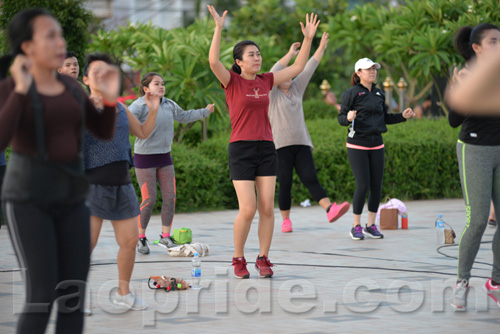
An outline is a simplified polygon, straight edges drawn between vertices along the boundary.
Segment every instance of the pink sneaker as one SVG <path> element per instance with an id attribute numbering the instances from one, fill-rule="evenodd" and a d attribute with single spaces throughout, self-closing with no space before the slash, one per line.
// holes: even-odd
<path id="1" fill-rule="evenodd" d="M 330 223 L 332 223 L 339 219 L 342 216 L 349 210 L 350 206 L 351 205 L 347 202 L 341 203 L 343 204 L 338 205 L 335 203 L 332 204 L 327 214 L 327 218 Z"/>
<path id="2" fill-rule="evenodd" d="M 483 289 L 496 303 L 500 308 L 500 286 L 498 285 L 493 285 L 492 282 L 492 278 L 490 278 L 483 287 Z"/>
<path id="3" fill-rule="evenodd" d="M 288 218 L 287 218 L 283 220 L 282 224 L 281 229 L 283 233 L 292 232 L 293 232 L 292 223 L 290 219 Z"/>

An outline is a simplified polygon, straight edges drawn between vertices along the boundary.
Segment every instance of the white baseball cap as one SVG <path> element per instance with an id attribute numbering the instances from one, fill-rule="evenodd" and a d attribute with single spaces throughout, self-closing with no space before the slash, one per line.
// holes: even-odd
<path id="1" fill-rule="evenodd" d="M 378 69 L 382 66 L 378 63 L 373 62 L 371 59 L 367 58 L 360 58 L 355 64 L 355 69 L 356 73 L 359 69 L 368 69 L 375 65 L 375 68 Z"/>

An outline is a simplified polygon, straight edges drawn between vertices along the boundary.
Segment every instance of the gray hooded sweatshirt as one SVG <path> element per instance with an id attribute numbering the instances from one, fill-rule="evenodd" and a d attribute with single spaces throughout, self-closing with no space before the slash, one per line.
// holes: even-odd
<path id="1" fill-rule="evenodd" d="M 154 129 L 149 137 L 145 139 L 136 138 L 134 149 L 135 152 L 141 154 L 164 154 L 170 152 L 174 134 L 174 120 L 183 123 L 190 123 L 205 118 L 211 113 L 207 108 L 188 110 L 183 110 L 173 101 L 164 97 L 163 96 L 159 109 Z M 149 111 L 145 101 L 144 97 L 140 97 L 129 106 L 129 109 L 142 124 L 146 121 Z"/>

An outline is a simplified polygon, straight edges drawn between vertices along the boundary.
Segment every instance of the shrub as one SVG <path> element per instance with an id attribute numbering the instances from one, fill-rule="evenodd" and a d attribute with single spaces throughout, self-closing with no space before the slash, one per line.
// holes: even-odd
<path id="1" fill-rule="evenodd" d="M 425 119 L 419 120 L 410 120 L 404 123 L 388 126 L 388 131 L 384 136 L 385 150 L 385 170 L 382 194 L 382 200 L 387 196 L 407 200 L 446 198 L 458 198 L 462 196 L 455 148 L 459 129 L 452 129 L 445 118 L 434 120 Z M 232 183 L 229 178 L 228 158 L 227 151 L 229 140 L 229 133 L 223 133 L 193 147 L 183 144 L 173 144 L 172 155 L 176 172 L 177 190 L 176 212 L 189 212 L 207 210 L 232 209 L 237 208 L 237 200 Z M 340 127 L 335 116 L 330 118 L 308 120 L 307 124 L 314 146 L 313 154 L 320 182 L 333 201 L 351 201 L 355 188 L 355 182 L 347 157 L 346 141 L 347 127 Z M 293 179 L 292 200 L 295 205 L 311 196 L 295 174 Z M 133 168 L 131 174 L 139 200 L 141 196 Z M 153 212 L 159 213 L 161 209 L 161 196 L 158 190 L 158 199 Z M 132 148 L 134 140 L 131 136 Z"/>
<path id="2" fill-rule="evenodd" d="M 338 115 L 337 109 L 333 106 L 329 105 L 320 98 L 312 98 L 303 102 L 304 117 L 307 120 L 323 119 L 336 118 Z"/>
<path id="3" fill-rule="evenodd" d="M 437 120 L 411 120 L 405 123 L 388 126 L 388 132 L 383 136 L 386 147 L 386 159 L 382 199 L 388 196 L 405 200 L 412 199 L 453 198 L 462 197 L 455 148 L 459 130 L 450 128 L 445 118 Z M 179 144 L 174 144 L 172 154 L 175 163 L 177 184 L 177 212 L 237 208 L 237 200 L 232 183 L 229 178 L 227 149 L 230 135 L 226 133 L 210 139 L 193 148 Z M 347 157 L 346 140 L 347 128 L 339 126 L 336 117 L 306 121 L 315 147 L 313 152 L 319 180 L 333 201 L 351 201 L 355 188 L 355 182 Z M 295 205 L 311 196 L 295 174 L 293 179 L 292 200 Z"/>

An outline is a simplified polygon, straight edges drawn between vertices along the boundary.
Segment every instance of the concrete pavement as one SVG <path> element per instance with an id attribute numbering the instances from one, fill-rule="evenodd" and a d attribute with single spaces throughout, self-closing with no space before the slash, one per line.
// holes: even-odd
<path id="1" fill-rule="evenodd" d="M 275 265 L 273 279 L 259 279 L 253 264 L 258 253 L 257 216 L 252 226 L 245 250 L 251 276 L 247 281 L 234 278 L 231 265 L 233 246 L 232 227 L 237 211 L 202 212 L 175 215 L 174 228 L 187 227 L 193 229 L 193 240 L 210 244 L 210 255 L 202 259 L 202 289 L 168 292 L 147 289 L 147 278 L 151 275 L 162 275 L 190 279 L 190 258 L 170 257 L 163 248 L 151 244 L 151 255 L 137 255 L 132 281 L 135 294 L 149 303 L 148 310 L 117 313 L 110 304 L 109 291 L 116 286 L 117 273 L 116 260 L 117 247 L 111 223 L 105 223 L 93 255 L 89 281 L 92 315 L 85 318 L 85 333 L 230 333 L 373 333 L 382 331 L 386 333 L 450 333 L 461 332 L 498 333 L 500 326 L 500 309 L 481 289 L 491 272 L 492 255 L 490 242 L 496 229 L 487 227 L 474 267 L 467 312 L 454 312 L 450 304 L 451 288 L 456 279 L 457 245 L 441 248 L 438 254 L 434 221 L 439 213 L 456 230 L 458 238 L 465 224 L 465 209 L 462 199 L 406 202 L 409 218 L 409 230 L 382 230 L 386 238 L 355 241 L 348 236 L 353 221 L 352 210 L 334 224 L 328 224 L 324 211 L 318 206 L 292 208 L 293 233 L 282 234 L 279 210 L 275 210 L 276 224 L 270 259 Z M 7 230 L 3 227 L 0 231 L 0 333 L 14 333 L 16 320 L 23 303 L 24 287 Z M 161 226 L 159 216 L 154 216 L 148 228 L 147 235 L 150 241 L 156 240 Z M 52 316 L 48 332 L 53 332 L 55 323 Z"/>

